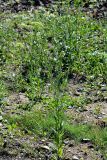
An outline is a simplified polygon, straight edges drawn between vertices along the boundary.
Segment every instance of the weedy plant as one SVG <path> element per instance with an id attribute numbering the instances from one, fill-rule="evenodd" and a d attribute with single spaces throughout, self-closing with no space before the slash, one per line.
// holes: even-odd
<path id="1" fill-rule="evenodd" d="M 68 77 L 70 68 L 66 61 L 66 63 L 64 65 L 63 62 L 65 57 L 67 56 L 69 62 L 68 63 L 71 63 L 72 66 L 71 59 L 71 57 L 69 57 L 68 53 L 65 51 L 62 45 L 63 45 L 64 41 L 60 41 L 60 42 L 57 48 L 55 49 L 57 54 L 57 57 L 53 57 L 54 59 L 54 65 L 53 63 L 54 68 L 54 72 L 53 74 L 52 70 L 48 73 L 52 73 L 50 75 L 51 84 L 54 97 L 54 106 L 52 110 L 53 110 L 54 114 L 55 127 L 53 128 L 54 134 L 54 142 L 56 146 L 57 150 L 57 154 L 56 158 L 57 160 L 61 160 L 63 156 L 63 145 L 64 127 L 64 110 L 66 109 L 61 100 L 63 96 L 65 90 L 64 90 L 66 86 L 68 81 Z M 75 47 L 76 50 L 77 48 L 77 28 L 76 30 L 76 34 L 75 43 L 73 43 Z M 62 37 L 66 40 L 67 40 L 71 33 L 69 33 L 69 30 L 67 30 L 67 37 Z M 77 26 L 77 18 L 79 17 L 76 17 L 75 24 L 76 28 Z M 69 17 L 66 17 L 66 21 L 67 20 Z M 58 48 L 59 49 L 60 47 L 60 52 L 59 52 Z M 65 28 L 67 29 L 69 28 Z M 66 71 L 65 69 L 66 67 Z M 65 65 L 67 66 L 64 66 Z"/>
<path id="2" fill-rule="evenodd" d="M 0 24 L 0 54 L 2 58 L 0 60 L 0 64 L 2 64 L 0 75 L 2 79 L 11 84 L 11 88 L 15 91 L 21 92 L 25 92 L 33 104 L 39 101 L 39 102 L 43 100 L 43 95 L 44 87 L 51 83 L 50 89 L 48 94 L 52 95 L 53 99 L 53 104 L 46 108 L 50 109 L 50 113 L 53 112 L 54 125 L 49 125 L 54 135 L 53 140 L 57 148 L 57 153 L 56 159 L 61 159 L 63 155 L 63 147 L 64 125 L 64 112 L 66 108 L 65 103 L 64 105 L 62 99 L 65 92 L 66 86 L 69 78 L 74 74 L 78 77 L 84 76 L 86 81 L 88 79 L 90 84 L 90 77 L 93 77 L 93 81 L 100 77 L 102 79 L 101 83 L 107 82 L 107 66 L 106 43 L 102 43 L 107 40 L 106 39 L 107 34 L 106 27 L 102 19 L 101 23 L 92 19 L 83 13 L 78 7 L 81 1 L 76 0 L 73 8 L 68 6 L 69 1 L 64 2 L 61 6 L 60 11 L 58 11 L 58 7 L 45 10 L 42 6 L 41 8 L 33 12 L 24 12 L 16 14 L 6 16 L 6 20 L 2 19 L 2 21 Z M 41 114 L 41 119 L 43 116 L 44 120 L 37 124 L 36 121 L 36 113 L 32 118 L 32 113 L 30 113 L 25 117 L 25 122 L 23 121 L 28 128 L 32 131 L 32 125 L 36 131 L 36 127 L 45 130 L 46 124 L 44 127 L 40 127 L 45 123 L 45 116 Z M 34 107 L 24 106 L 22 108 L 26 110 L 30 110 Z M 77 106 L 81 106 L 85 101 L 81 99 L 81 103 Z M 72 104 L 73 106 L 76 100 L 72 98 Z M 3 89 L 2 90 L 2 97 L 4 96 Z M 4 85 L 0 84 L 2 89 Z M 37 118 L 40 120 L 40 115 Z"/>

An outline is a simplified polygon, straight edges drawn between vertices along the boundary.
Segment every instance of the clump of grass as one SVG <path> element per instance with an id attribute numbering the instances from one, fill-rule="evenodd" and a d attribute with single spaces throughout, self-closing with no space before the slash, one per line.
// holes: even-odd
<path id="1" fill-rule="evenodd" d="M 82 125 L 81 124 L 77 125 L 72 125 L 66 124 L 65 127 L 65 132 L 67 137 L 67 135 L 72 138 L 73 138 L 78 141 L 80 141 L 85 138 L 91 139 L 89 140 L 92 141 L 95 145 L 97 147 L 103 151 L 106 151 L 107 141 L 107 127 L 103 129 L 100 128 L 96 126 Z"/>
<path id="2" fill-rule="evenodd" d="M 55 115 L 59 114 L 59 112 L 55 113 L 49 112 L 47 114 L 43 111 L 39 111 L 41 110 L 33 112 L 32 111 L 25 114 L 21 116 L 16 116 L 8 117 L 9 123 L 10 124 L 12 125 L 15 124 L 23 130 L 27 130 L 37 134 L 40 136 L 48 136 L 48 138 L 54 138 L 54 136 L 56 136 L 55 132 L 56 130 L 58 135 L 58 129 L 60 129 L 55 127 L 60 127 L 63 120 L 63 128 L 64 129 L 63 133 L 64 135 L 62 136 L 66 137 L 66 136 L 77 141 L 81 141 L 82 139 L 87 138 L 91 140 L 95 145 L 101 149 L 106 149 L 107 141 L 107 128 L 102 129 L 97 126 L 86 125 L 76 124 L 69 124 L 67 121 L 66 117 L 64 118 L 64 115 L 60 113 L 60 114 L 60 118 L 58 116 L 58 124 L 56 125 L 55 117 L 56 119 Z M 61 117 L 64 119 L 61 121 Z M 59 123 L 60 119 L 61 123 Z"/>

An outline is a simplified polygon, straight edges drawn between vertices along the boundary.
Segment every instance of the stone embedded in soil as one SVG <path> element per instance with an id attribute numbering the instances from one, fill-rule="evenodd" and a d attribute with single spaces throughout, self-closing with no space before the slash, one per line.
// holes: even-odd
<path id="1" fill-rule="evenodd" d="M 74 106 L 68 106 L 68 109 L 72 109 L 76 107 Z"/>
<path id="2" fill-rule="evenodd" d="M 1 117 L 0 115 L 0 121 L 4 120 L 3 119 L 2 115 Z"/>
<path id="3" fill-rule="evenodd" d="M 0 127 L 2 127 L 2 123 L 0 123 Z"/>
<path id="4" fill-rule="evenodd" d="M 102 87 L 101 90 L 102 91 L 107 91 L 107 88 L 106 87 Z"/>
<path id="5" fill-rule="evenodd" d="M 80 96 L 81 94 L 81 93 L 76 91 L 75 93 L 74 91 L 74 96 Z"/>
<path id="6" fill-rule="evenodd" d="M 41 146 L 41 148 L 46 150 L 50 150 L 51 149 L 47 146 Z"/>
<path id="7" fill-rule="evenodd" d="M 72 160 L 79 160 L 79 158 L 78 157 L 74 155 L 72 158 Z"/>
<path id="8" fill-rule="evenodd" d="M 72 140 L 66 139 L 68 140 L 64 140 L 64 144 L 70 146 L 68 147 L 73 147 L 75 143 L 75 142 L 76 141 Z"/>
<path id="9" fill-rule="evenodd" d="M 81 92 L 85 89 L 83 88 L 77 88 L 78 93 L 79 92 Z"/>
<path id="10" fill-rule="evenodd" d="M 107 101 L 107 97 L 104 97 L 104 100 Z"/>
<path id="11" fill-rule="evenodd" d="M 86 143 L 90 142 L 92 140 L 88 139 L 85 138 L 81 140 L 81 142 Z"/>

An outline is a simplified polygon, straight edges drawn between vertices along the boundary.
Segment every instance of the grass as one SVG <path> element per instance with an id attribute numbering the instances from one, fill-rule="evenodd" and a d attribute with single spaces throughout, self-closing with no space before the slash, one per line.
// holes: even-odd
<path id="1" fill-rule="evenodd" d="M 9 124 L 16 127 L 16 126 L 20 128 L 21 130 L 25 131 L 27 130 L 29 134 L 29 131 L 33 133 L 36 133 L 36 135 L 43 136 L 43 137 L 45 136 L 49 138 L 50 139 L 54 138 L 55 131 L 54 133 L 54 131 L 56 126 L 54 116 L 55 118 L 55 113 L 52 113 L 51 111 L 46 114 L 46 112 L 44 111 L 38 110 L 39 111 L 35 110 L 36 111 L 25 113 L 24 115 L 20 116 L 15 116 L 7 117 L 8 121 L 9 119 Z M 93 125 L 95 126 L 90 125 L 76 124 L 69 124 L 66 117 L 63 115 L 62 114 L 63 119 L 64 127 L 63 125 L 64 131 L 64 136 L 65 138 L 68 137 L 71 139 L 74 139 L 79 142 L 83 139 L 90 139 L 90 141 L 94 143 L 96 147 L 98 147 L 104 151 L 105 148 L 106 150 L 107 142 L 107 127 L 106 127 L 102 129 L 100 127 Z M 61 120 L 61 116 L 60 114 L 60 118 Z"/>
<path id="2" fill-rule="evenodd" d="M 86 125 L 81 125 L 81 124 L 79 125 L 66 125 L 65 128 L 66 131 L 71 134 L 71 137 L 76 139 L 76 140 L 80 141 L 84 138 L 88 138 L 94 142 L 96 146 L 102 147 L 100 148 L 106 147 L 107 143 L 107 128 L 102 129 L 96 126 L 96 128 L 94 125 L 94 127 Z"/>

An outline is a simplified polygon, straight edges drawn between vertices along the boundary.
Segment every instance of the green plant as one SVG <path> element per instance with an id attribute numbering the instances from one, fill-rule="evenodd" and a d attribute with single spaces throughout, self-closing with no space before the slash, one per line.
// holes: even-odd
<path id="1" fill-rule="evenodd" d="M 101 106 L 99 105 L 95 107 L 93 113 L 94 111 L 94 115 L 95 114 L 98 116 L 101 112 Z"/>
<path id="2" fill-rule="evenodd" d="M 106 43 L 107 32 L 106 29 L 106 22 L 102 20 L 100 22 L 92 19 L 82 12 L 78 7 L 82 1 L 77 0 L 74 4 L 74 8 L 70 9 L 67 1 L 60 5 L 60 11 L 57 6 L 50 9 L 41 8 L 32 12 L 23 12 L 15 14 L 4 15 L 5 21 L 2 17 L 0 24 L 0 65 L 0 78 L 2 78 L 4 82 L 1 81 L 0 86 L 0 100 L 6 95 L 7 86 L 9 85 L 8 90 L 16 92 L 25 92 L 31 101 L 29 105 L 20 105 L 19 108 L 27 111 L 23 116 L 9 117 L 10 124 L 16 123 L 15 125 L 20 126 L 23 130 L 26 129 L 35 133 L 40 136 L 47 136 L 52 138 L 57 148 L 57 159 L 63 156 L 63 139 L 67 130 L 69 130 L 72 137 L 77 137 L 79 138 L 89 134 L 89 137 L 98 139 L 97 135 L 93 133 L 94 137 L 91 137 L 90 128 L 86 126 L 70 126 L 65 129 L 66 121 L 64 118 L 64 111 L 69 106 L 83 107 L 87 103 L 85 97 L 71 97 L 67 95 L 66 86 L 69 78 L 73 78 L 74 74 L 76 78 L 80 77 L 89 83 L 91 87 L 95 88 L 98 84 L 107 83 L 107 66 Z M 36 104 L 38 101 L 42 106 L 40 110 Z M 101 145 L 103 142 L 103 135 L 101 135 Z M 94 112 L 99 113 L 99 108 Z M 105 129 L 103 133 L 105 138 Z M 45 91 L 46 86 L 48 89 Z M 46 91 L 46 97 L 44 94 Z M 32 109 L 36 108 L 36 110 Z"/>
<path id="3" fill-rule="evenodd" d="M 78 125 L 72 125 L 66 124 L 65 127 L 65 134 L 66 132 L 65 136 L 68 135 L 69 135 L 70 138 L 70 135 L 72 139 L 73 138 L 79 141 L 80 141 L 84 138 L 89 138 L 91 142 L 92 141 L 97 147 L 98 145 L 100 149 L 102 149 L 106 148 L 107 142 L 107 134 L 106 132 L 107 128 L 102 129 L 102 130 L 99 128 L 94 126 L 86 125 L 80 125 L 82 124 Z"/>

